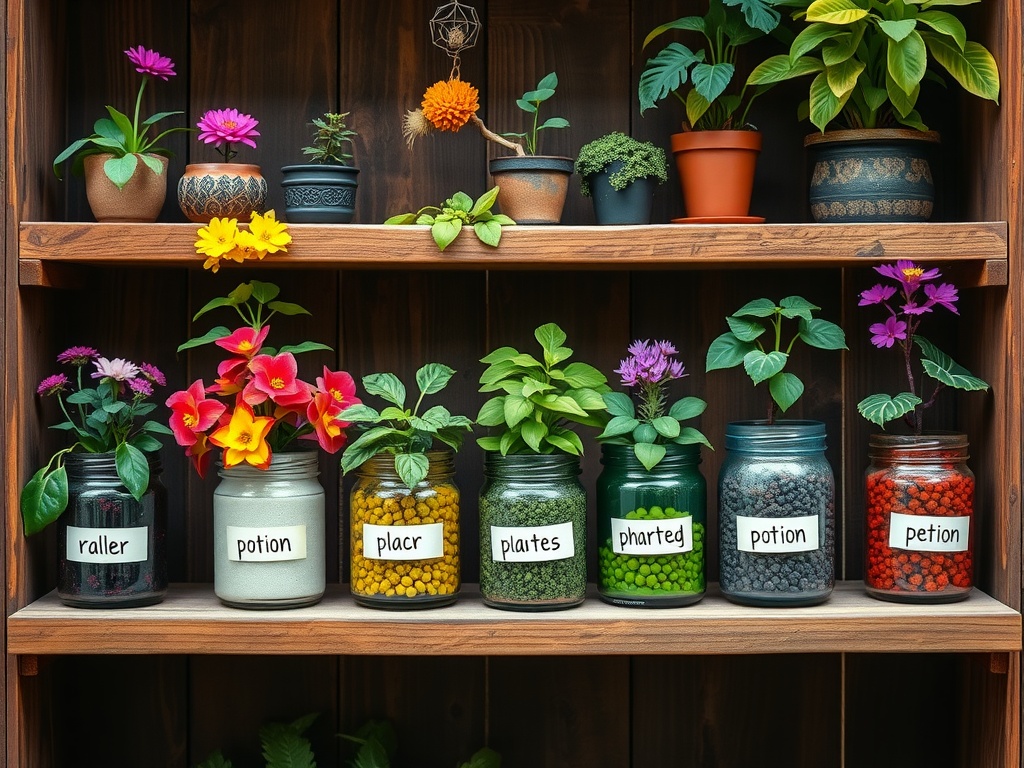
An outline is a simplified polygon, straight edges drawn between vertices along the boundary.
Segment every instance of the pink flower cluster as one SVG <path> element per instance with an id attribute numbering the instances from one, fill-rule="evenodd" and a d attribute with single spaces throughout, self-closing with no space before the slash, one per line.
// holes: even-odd
<path id="1" fill-rule="evenodd" d="M 620 362 L 620 367 L 613 372 L 620 374 L 622 384 L 629 387 L 645 384 L 657 384 L 684 377 L 685 371 L 683 364 L 672 357 L 679 353 L 674 345 L 667 341 L 659 341 L 637 340 L 627 347 L 630 356 Z"/>
<path id="2" fill-rule="evenodd" d="M 955 314 L 959 314 L 955 304 L 958 299 L 958 291 L 954 285 L 947 283 L 936 284 L 931 282 L 941 277 L 940 271 L 935 268 L 926 270 L 909 260 L 900 260 L 894 265 L 882 265 L 874 268 L 878 273 L 895 281 L 897 285 L 876 284 L 860 294 L 859 306 L 884 305 L 891 315 L 882 323 L 872 324 L 868 329 L 872 333 L 871 342 L 878 348 L 891 348 L 897 341 L 904 342 L 911 340 L 920 322 L 920 316 L 932 312 L 934 307 L 942 306 Z M 896 309 L 891 302 L 898 292 L 900 305 Z M 918 294 L 919 290 L 924 294 L 923 299 Z"/>
<path id="3" fill-rule="evenodd" d="M 92 363 L 96 369 L 90 374 L 93 379 L 107 379 L 115 385 L 116 397 L 121 391 L 130 392 L 135 396 L 143 398 L 152 396 L 154 392 L 153 385 L 166 386 L 166 377 L 156 366 L 146 363 L 137 364 L 122 358 L 109 359 L 100 355 L 95 348 L 84 346 L 73 346 L 58 355 L 57 362 L 78 368 L 82 368 Z M 48 396 L 67 391 L 72 383 L 63 372 L 45 377 L 37 387 L 37 395 Z"/>

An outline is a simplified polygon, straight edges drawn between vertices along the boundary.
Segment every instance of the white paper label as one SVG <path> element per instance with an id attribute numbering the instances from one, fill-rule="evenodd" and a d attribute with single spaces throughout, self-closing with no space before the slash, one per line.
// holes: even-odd
<path id="1" fill-rule="evenodd" d="M 544 526 L 533 526 L 511 527 L 491 526 L 491 550 L 492 560 L 496 562 L 536 562 L 553 561 L 571 558 L 575 553 L 572 522 Z"/>
<path id="2" fill-rule="evenodd" d="M 737 530 L 737 547 L 739 551 L 758 553 L 789 553 L 811 551 L 819 549 L 819 534 L 818 515 L 786 518 L 762 518 L 738 516 L 736 520 Z"/>
<path id="3" fill-rule="evenodd" d="M 888 546 L 906 550 L 936 552 L 959 552 L 968 550 L 970 517 L 953 517 L 908 515 L 894 512 L 891 517 Z"/>
<path id="4" fill-rule="evenodd" d="M 266 562 L 300 560 L 306 559 L 306 526 L 293 526 L 267 527 L 258 528 L 227 526 L 226 531 L 227 556 L 229 561 L 240 562 Z"/>
<path id="5" fill-rule="evenodd" d="M 66 537 L 66 559 L 69 561 L 91 563 L 124 563 L 143 562 L 148 559 L 148 527 L 118 528 L 84 528 L 68 526 Z"/>
<path id="6" fill-rule="evenodd" d="M 693 550 L 693 539 L 692 532 L 693 518 L 688 516 L 676 518 L 656 520 L 636 520 L 615 518 L 611 518 L 612 551 L 617 554 L 634 555 L 666 555 L 689 552 Z"/>
<path id="7" fill-rule="evenodd" d="M 443 523 L 431 523 L 426 524 L 399 526 L 388 526 L 363 524 L 363 554 L 365 558 L 393 561 L 409 561 L 428 560 L 442 558 L 444 554 L 444 538 Z"/>

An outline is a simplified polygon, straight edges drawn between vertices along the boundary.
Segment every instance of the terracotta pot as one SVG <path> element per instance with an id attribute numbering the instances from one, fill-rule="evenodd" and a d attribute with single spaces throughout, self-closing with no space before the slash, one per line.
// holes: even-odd
<path id="1" fill-rule="evenodd" d="M 104 162 L 114 156 L 109 153 L 89 155 L 84 158 L 84 167 L 87 199 L 93 214 L 98 222 L 156 222 L 166 197 L 168 158 L 160 155 L 148 155 L 161 162 L 162 172 L 157 175 L 140 159 L 135 173 L 121 190 L 107 177 L 103 169 Z"/>
<path id="2" fill-rule="evenodd" d="M 251 164 L 220 163 L 187 164 L 184 175 L 178 183 L 178 203 L 187 218 L 196 223 L 206 224 L 213 218 L 235 218 L 244 223 L 248 221 L 252 212 L 262 213 L 265 207 L 268 189 L 266 181 L 261 175 L 259 166 Z"/>
<path id="3" fill-rule="evenodd" d="M 722 130 L 718 131 L 692 131 L 671 135 L 671 145 L 681 183 L 687 217 L 746 217 L 749 213 L 757 160 L 762 144 L 762 137 L 759 132 L 742 130 Z"/>
<path id="4" fill-rule="evenodd" d="M 934 205 L 934 184 L 929 158 L 940 141 L 939 133 L 905 129 L 863 129 L 832 131 L 807 136 L 804 141 L 813 168 L 809 193 L 811 217 L 815 222 L 826 223 L 924 222 L 930 220 Z"/>
<path id="5" fill-rule="evenodd" d="M 495 184 L 499 186 L 497 201 L 500 212 L 510 217 L 519 224 L 559 224 L 568 189 L 568 181 L 574 169 L 574 162 L 571 158 L 556 156 L 514 156 L 490 159 L 489 168 Z"/>

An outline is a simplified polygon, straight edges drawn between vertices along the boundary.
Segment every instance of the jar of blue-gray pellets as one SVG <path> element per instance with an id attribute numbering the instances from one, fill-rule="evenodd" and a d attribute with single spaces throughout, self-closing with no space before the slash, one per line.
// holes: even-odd
<path id="1" fill-rule="evenodd" d="M 834 510 L 834 475 L 825 455 L 825 424 L 815 421 L 782 420 L 770 425 L 763 421 L 729 422 L 725 436 L 726 456 L 720 471 L 718 487 L 719 507 L 720 588 L 724 596 L 735 603 L 763 606 L 806 606 L 826 601 L 834 586 L 835 515 Z"/>
<path id="2" fill-rule="evenodd" d="M 560 453 L 547 455 L 535 454 L 503 455 L 489 451 L 485 457 L 484 481 L 479 500 L 480 528 L 480 588 L 484 604 L 496 608 L 521 611 L 541 611 L 571 608 L 583 602 L 587 589 L 586 528 L 587 505 L 586 494 L 578 479 L 580 464 L 578 456 Z"/>

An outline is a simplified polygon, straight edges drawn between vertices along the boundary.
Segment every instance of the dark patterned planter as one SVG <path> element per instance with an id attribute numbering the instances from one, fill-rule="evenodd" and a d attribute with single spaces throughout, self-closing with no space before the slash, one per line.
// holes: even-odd
<path id="1" fill-rule="evenodd" d="M 809 200 L 812 219 L 819 223 L 849 223 L 924 222 L 931 218 L 934 202 L 934 183 L 928 159 L 939 141 L 938 133 L 903 129 L 872 129 L 829 132 L 807 136 L 804 143 L 809 153 L 813 170 L 810 185 Z"/>
<path id="2" fill-rule="evenodd" d="M 264 213 L 268 190 L 267 184 L 257 165 L 228 163 L 187 164 L 185 172 L 178 185 L 178 199 L 181 209 L 188 219 L 196 223 L 207 224 L 213 218 L 235 218 L 242 224 L 248 223 L 252 212 Z"/>
<path id="3" fill-rule="evenodd" d="M 294 223 L 349 223 L 353 220 L 359 169 L 354 167 L 318 164 L 296 164 L 282 167 L 282 186 L 285 199 L 285 220 Z"/>

